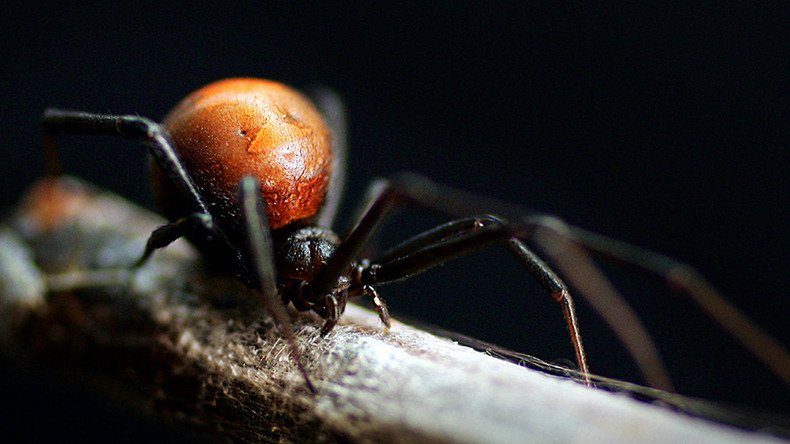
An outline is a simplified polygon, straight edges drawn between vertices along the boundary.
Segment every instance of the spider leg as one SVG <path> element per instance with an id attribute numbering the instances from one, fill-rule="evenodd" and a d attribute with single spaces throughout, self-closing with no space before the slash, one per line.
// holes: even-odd
<path id="1" fill-rule="evenodd" d="M 528 248 L 524 242 L 516 237 L 517 231 L 504 221 L 490 215 L 483 215 L 478 217 L 455 220 L 416 236 L 400 244 L 381 257 L 373 259 L 358 271 L 359 285 L 367 286 L 384 284 L 399 281 L 423 272 L 457 258 L 497 243 L 505 243 L 508 249 L 536 280 L 562 308 L 579 368 L 586 384 L 590 385 L 589 371 L 573 300 L 566 286 L 547 264 Z M 672 386 L 663 374 L 658 378 L 649 379 L 651 383 L 668 388 Z"/>
<path id="2" fill-rule="evenodd" d="M 580 292 L 615 331 L 632 353 L 646 345 L 622 324 L 621 315 L 633 312 L 624 300 L 592 262 L 583 247 L 602 257 L 658 277 L 683 291 L 717 322 L 786 383 L 790 383 L 790 353 L 777 341 L 732 305 L 694 269 L 687 265 L 657 253 L 568 225 L 556 218 L 539 212 L 489 199 L 441 185 L 423 176 L 409 173 L 402 173 L 389 180 L 380 179 L 371 184 L 366 202 L 354 228 L 338 250 L 321 278 L 324 286 L 331 287 L 339 274 L 364 246 L 366 242 L 395 205 L 412 204 L 435 212 L 461 217 L 471 214 L 494 213 L 516 223 L 524 231 L 522 239 L 533 239 L 555 262 L 559 270 L 580 287 Z"/>
<path id="3" fill-rule="evenodd" d="M 569 290 L 565 284 L 554 271 L 519 239 L 511 238 L 508 242 L 508 248 L 511 252 L 536 280 L 562 308 L 579 368 L 583 375 L 584 381 L 587 385 L 593 385 L 588 377 L 590 373 L 583 344 L 574 302 Z M 672 391 L 672 385 L 662 365 L 659 378 L 652 378 L 646 374 L 647 379 L 652 384 Z"/>
<path id="4" fill-rule="evenodd" d="M 370 296 L 375 310 L 378 314 L 381 320 L 384 324 L 387 329 L 391 328 L 391 320 L 386 302 L 384 300 L 378 293 L 375 288 L 369 285 L 362 286 L 362 293 L 368 296 Z"/>
<path id="5" fill-rule="evenodd" d="M 369 188 L 367 197 L 355 225 L 328 263 L 322 275 L 318 276 L 315 287 L 319 294 L 327 294 L 350 265 L 387 216 L 400 206 L 408 205 L 422 207 L 436 212 L 458 216 L 463 215 L 466 202 L 475 210 L 481 208 L 471 196 L 434 183 L 424 177 L 408 174 L 401 174 L 390 180 L 382 179 L 373 182 Z M 585 294 L 590 299 L 606 300 L 593 305 L 613 328 L 641 368 L 650 384 L 671 388 L 668 377 L 661 371 L 663 365 L 652 365 L 661 361 L 649 336 L 639 320 L 621 296 L 610 285 L 603 288 L 610 290 L 602 296 L 595 294 Z M 496 239 L 503 240 L 496 230 L 482 230 L 477 234 L 461 237 L 451 242 L 440 241 L 450 233 L 438 229 L 417 237 L 426 245 L 437 243 L 432 254 L 424 256 L 430 261 L 446 261 L 483 246 L 487 243 L 481 239 L 487 236 L 492 237 L 487 242 L 492 242 Z M 510 238 L 530 239 L 535 226 L 519 223 L 511 225 Z M 402 280 L 410 275 L 392 265 L 389 269 Z M 606 311 L 605 304 L 617 307 L 615 321 Z M 571 320 L 576 315 L 569 312 L 566 318 L 572 336 L 575 329 Z M 496 210 L 509 210 L 507 214 L 526 214 L 514 212 L 511 208 L 500 205 Z M 520 260 L 529 264 L 529 257 L 521 255 Z M 428 269 L 432 264 L 413 262 Z M 581 342 L 574 339 L 575 350 Z M 532 264 L 532 269 L 541 269 L 536 264 Z M 655 369 L 656 376 L 652 376 L 652 371 L 648 367 Z M 577 255 L 587 256 L 580 250 Z M 598 278 L 608 283 L 602 275 Z"/>
<path id="6" fill-rule="evenodd" d="M 324 297 L 324 305 L 327 310 L 326 320 L 322 328 L 320 333 L 322 337 L 327 335 L 335 326 L 340 318 L 341 312 L 339 303 L 337 299 L 334 295 L 329 294 Z"/>
<path id="7" fill-rule="evenodd" d="M 246 228 L 246 235 L 251 255 L 251 262 L 250 266 L 257 281 L 255 286 L 261 296 L 264 306 L 273 317 L 289 346 L 292 356 L 310 391 L 316 394 L 316 389 L 312 383 L 302 362 L 301 357 L 292 328 L 292 323 L 277 289 L 276 282 L 277 278 L 273 258 L 273 245 L 268 220 L 265 209 L 265 203 L 261 195 L 259 182 L 251 176 L 246 176 L 239 183 L 239 201 L 241 205 Z"/>
<path id="8" fill-rule="evenodd" d="M 162 248 L 195 229 L 201 230 L 220 241 L 213 244 L 222 249 L 237 264 L 236 268 L 239 275 L 244 275 L 244 265 L 240 259 L 239 251 L 216 224 L 193 181 L 181 162 L 170 140 L 167 130 L 155 122 L 143 117 L 132 115 L 108 115 L 48 108 L 44 113 L 41 121 L 47 160 L 47 173 L 51 176 L 60 175 L 60 166 L 57 160 L 56 143 L 59 136 L 64 134 L 111 135 L 140 140 L 145 143 L 154 159 L 175 186 L 182 189 L 190 202 L 194 213 L 184 218 L 161 227 L 153 232 L 140 259 L 135 263 L 135 267 L 142 265 L 156 249 Z"/>
<path id="9" fill-rule="evenodd" d="M 133 115 L 108 115 L 48 108 L 43 114 L 41 123 L 44 134 L 44 144 L 47 152 L 49 175 L 59 173 L 56 163 L 55 143 L 58 136 L 64 134 L 114 135 L 141 140 L 148 145 L 150 152 L 158 164 L 166 173 L 174 185 L 183 189 L 190 200 L 193 210 L 198 213 L 210 214 L 194 183 L 180 161 L 167 132 L 162 126 L 146 118 Z"/>
<path id="10" fill-rule="evenodd" d="M 613 329 L 618 329 L 614 311 L 605 307 L 617 299 L 622 299 L 583 253 L 579 246 L 605 260 L 615 262 L 659 279 L 690 297 L 700 308 L 786 384 L 790 386 L 790 351 L 731 303 L 698 271 L 689 265 L 659 253 L 567 224 L 558 218 L 525 208 L 482 197 L 439 184 L 423 176 L 409 173 L 400 173 L 392 181 L 405 184 L 404 189 L 416 191 L 428 208 L 442 213 L 461 216 L 470 214 L 492 212 L 515 221 L 535 232 L 534 239 L 556 263 L 557 268 L 580 287 L 581 292 Z M 623 305 L 618 303 L 617 311 L 622 311 Z"/>
<path id="11" fill-rule="evenodd" d="M 143 265 L 151 256 L 156 250 L 166 247 L 176 240 L 187 235 L 195 230 L 202 230 L 208 233 L 213 232 L 214 228 L 213 220 L 208 214 L 202 213 L 193 213 L 174 222 L 162 226 L 153 231 L 148 239 L 143 253 L 133 266 L 133 268 L 137 268 Z"/>
<path id="12" fill-rule="evenodd" d="M 693 267 L 664 255 L 589 231 L 567 225 L 565 229 L 570 231 L 570 236 L 593 253 L 607 260 L 619 263 L 659 278 L 674 288 L 686 294 L 709 316 L 734 338 L 738 341 L 786 384 L 790 385 L 790 352 L 779 342 L 731 303 Z M 549 239 L 543 243 L 550 248 L 563 245 L 562 239 L 558 243 L 551 239 L 567 238 L 553 221 L 544 221 L 543 225 L 548 229 Z M 573 264 L 558 265 L 569 274 L 579 271 Z M 561 259 L 557 252 L 547 251 L 556 259 Z"/>
<path id="13" fill-rule="evenodd" d="M 346 112 L 341 98 L 333 90 L 322 87 L 317 87 L 311 89 L 309 95 L 318 106 L 329 126 L 332 136 L 332 147 L 333 159 L 332 172 L 327 193 L 322 207 L 318 214 L 317 225 L 331 228 L 335 221 L 342 198 L 346 180 L 347 156 L 347 131 Z"/>

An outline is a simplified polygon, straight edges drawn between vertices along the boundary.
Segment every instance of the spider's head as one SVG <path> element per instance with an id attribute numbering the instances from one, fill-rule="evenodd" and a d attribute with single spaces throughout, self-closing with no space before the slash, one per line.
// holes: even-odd
<path id="1" fill-rule="evenodd" d="M 339 243 L 337 235 L 328 228 L 312 226 L 305 226 L 296 228 L 283 234 L 278 240 L 276 247 L 277 269 L 280 288 L 285 302 L 292 301 L 296 307 L 303 310 L 312 309 L 323 316 L 323 295 L 316 295 L 311 292 L 309 286 L 325 267 L 330 258 L 334 253 Z M 334 294 L 343 309 L 347 296 L 347 290 L 350 280 L 350 276 L 341 276 L 340 284 L 335 290 Z"/>

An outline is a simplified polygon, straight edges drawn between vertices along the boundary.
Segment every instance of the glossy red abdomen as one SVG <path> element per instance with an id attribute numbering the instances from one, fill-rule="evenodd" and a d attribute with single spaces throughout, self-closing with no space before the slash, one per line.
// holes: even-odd
<path id="1" fill-rule="evenodd" d="M 261 184 L 261 192 L 267 204 L 267 213 L 272 230 L 294 222 L 312 218 L 322 205 L 327 190 L 332 167 L 331 135 L 319 112 L 305 96 L 282 84 L 267 80 L 247 78 L 233 78 L 214 82 L 192 93 L 180 102 L 165 118 L 163 124 L 169 132 L 178 154 L 213 215 L 228 230 L 235 230 L 242 219 L 237 198 L 237 185 L 244 175 L 256 176 Z M 165 215 L 172 220 L 185 215 L 191 210 L 183 207 L 186 201 L 170 183 L 163 171 L 154 164 L 152 168 L 153 189 L 157 203 Z"/>

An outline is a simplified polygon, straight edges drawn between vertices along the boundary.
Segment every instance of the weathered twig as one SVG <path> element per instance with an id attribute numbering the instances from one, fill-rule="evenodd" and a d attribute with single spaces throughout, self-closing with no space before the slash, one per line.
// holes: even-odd
<path id="1" fill-rule="evenodd" d="M 326 339 L 318 337 L 319 322 L 307 315 L 293 313 L 299 344 L 318 393 L 311 395 L 271 321 L 245 288 L 233 279 L 204 269 L 193 251 L 183 242 L 157 253 L 151 262 L 135 273 L 126 268 L 138 256 L 150 231 L 162 221 L 115 196 L 98 192 L 70 179 L 34 187 L 0 236 L 0 339 L 6 349 L 25 354 L 35 362 L 76 361 L 90 377 L 116 381 L 147 411 L 240 441 L 283 440 L 293 441 L 318 440 L 458 442 L 580 441 L 631 442 L 637 441 L 718 442 L 769 441 L 773 438 L 696 419 L 514 365 L 395 322 L 390 332 L 383 329 L 375 314 L 349 305 L 341 324 Z"/>

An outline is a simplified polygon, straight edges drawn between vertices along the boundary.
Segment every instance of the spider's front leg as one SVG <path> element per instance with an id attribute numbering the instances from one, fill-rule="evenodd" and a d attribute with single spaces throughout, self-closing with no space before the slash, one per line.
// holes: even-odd
<path id="1" fill-rule="evenodd" d="M 301 357 L 292 328 L 292 323 L 285 306 L 278 293 L 277 286 L 277 276 L 274 263 L 274 251 L 270 227 L 266 213 L 265 201 L 261 197 L 259 180 L 247 175 L 239 183 L 239 199 L 245 224 L 247 245 L 250 255 L 250 262 L 249 267 L 253 272 L 252 280 L 261 297 L 264 306 L 274 319 L 289 346 L 292 356 L 310 391 L 316 394 L 316 389 L 312 383 L 302 362 Z"/>
<path id="2" fill-rule="evenodd" d="M 526 245 L 520 238 L 530 235 L 527 228 L 510 224 L 491 216 L 484 216 L 480 218 L 464 219 L 448 223 L 409 240 L 386 255 L 371 262 L 357 272 L 357 286 L 368 286 L 401 280 L 482 248 L 492 243 L 507 241 L 511 251 L 527 269 L 561 305 L 571 337 L 579 367 L 586 376 L 589 372 L 572 299 L 564 284 Z M 381 180 L 374 183 L 369 190 L 367 203 L 356 225 L 332 257 L 323 273 L 316 281 L 316 289 L 323 294 L 328 294 L 382 222 L 399 205 L 410 204 L 441 211 L 440 207 L 433 204 L 439 200 L 432 187 L 426 187 L 423 182 L 410 180 L 406 175 L 391 181 Z"/>
<path id="3" fill-rule="evenodd" d="M 663 279 L 672 286 L 688 295 L 727 331 L 786 382 L 790 380 L 790 354 L 782 345 L 730 303 L 694 269 L 672 258 L 595 233 L 571 226 L 552 216 L 485 198 L 444 186 L 419 175 L 403 173 L 390 180 L 379 180 L 370 185 L 368 198 L 356 225 L 338 250 L 322 279 L 322 288 L 330 287 L 339 274 L 361 250 L 383 220 L 395 207 L 407 204 L 458 217 L 491 212 L 507 218 L 523 231 L 521 238 L 531 240 L 549 255 L 561 272 L 580 288 L 581 293 L 618 336 L 652 385 L 666 387 L 667 376 L 660 374 L 663 367 L 650 337 L 631 308 L 594 264 L 587 251 Z"/>
<path id="4" fill-rule="evenodd" d="M 476 217 L 455 220 L 416 236 L 402 243 L 383 255 L 372 260 L 363 262 L 356 273 L 357 285 L 370 288 L 375 285 L 380 285 L 403 280 L 460 257 L 494 244 L 503 244 L 553 299 L 561 305 L 580 371 L 583 375 L 584 382 L 590 385 L 589 370 L 573 301 L 569 291 L 562 281 L 519 237 L 519 228 L 490 214 Z"/>

